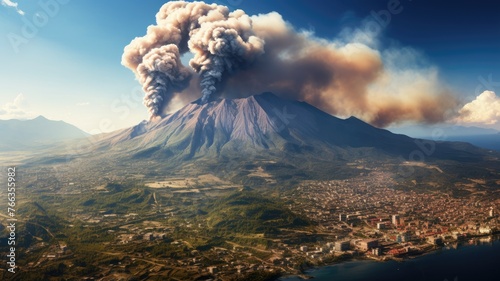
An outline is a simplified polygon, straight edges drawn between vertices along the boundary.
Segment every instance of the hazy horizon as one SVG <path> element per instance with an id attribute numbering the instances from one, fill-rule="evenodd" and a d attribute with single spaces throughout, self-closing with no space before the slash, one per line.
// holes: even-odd
<path id="1" fill-rule="evenodd" d="M 4 27 L 1 42 L 5 66 L 0 79 L 3 89 L 0 98 L 0 119 L 33 118 L 39 115 L 55 120 L 62 120 L 91 133 L 107 132 L 132 126 L 148 118 L 147 110 L 142 104 L 144 93 L 133 74 L 120 63 L 124 47 L 134 38 L 145 35 L 147 26 L 155 23 L 154 15 L 165 1 L 114 3 L 80 2 L 71 1 L 27 3 L 3 0 L 0 9 L 4 15 L 0 20 Z M 500 82 L 498 51 L 500 44 L 498 33 L 499 20 L 494 16 L 493 1 L 484 1 L 480 4 L 470 5 L 465 2 L 433 3 L 433 10 L 426 9 L 426 2 L 374 1 L 353 1 L 314 2 L 296 1 L 291 6 L 283 1 L 216 1 L 232 10 L 241 9 L 251 16 L 276 12 L 297 31 L 328 42 L 338 44 L 361 44 L 379 53 L 385 71 L 396 80 L 411 82 L 411 78 L 436 81 L 424 87 L 424 91 L 450 92 L 458 104 L 449 106 L 456 114 L 468 102 L 468 108 L 488 116 L 469 115 L 459 120 L 461 125 L 500 129 L 498 87 Z M 406 95 L 411 96 L 403 84 L 391 83 L 384 91 L 399 87 L 392 95 L 397 94 L 397 100 L 374 99 L 383 103 L 396 102 Z M 361 116 L 366 109 L 351 107 L 350 111 L 359 113 L 354 115 L 366 121 L 373 117 Z M 187 101 L 176 101 L 172 108 L 181 107 Z M 378 82 L 367 89 L 387 87 Z M 190 55 L 186 54 L 181 61 L 187 66 Z M 434 97 L 435 93 L 428 93 L 427 98 Z M 431 107 L 421 112 L 434 111 Z M 342 118 L 348 115 L 333 114 Z M 451 118 L 445 122 L 457 121 Z M 333 98 L 334 105 L 338 98 Z"/>

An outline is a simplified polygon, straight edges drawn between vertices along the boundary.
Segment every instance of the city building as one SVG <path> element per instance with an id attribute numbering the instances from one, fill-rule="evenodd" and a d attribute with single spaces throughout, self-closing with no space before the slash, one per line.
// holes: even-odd
<path id="1" fill-rule="evenodd" d="M 385 222 L 378 222 L 377 225 L 377 229 L 380 230 L 386 229 L 386 225 Z"/>
<path id="2" fill-rule="evenodd" d="M 392 224 L 396 226 L 398 226 L 400 223 L 400 216 L 398 215 L 393 215 L 392 218 Z"/>
<path id="3" fill-rule="evenodd" d="M 374 239 L 367 239 L 369 240 L 364 240 L 360 242 L 360 249 L 364 251 L 367 251 L 372 249 L 378 247 L 378 240 Z"/>
<path id="4" fill-rule="evenodd" d="M 428 238 L 427 236 L 427 242 L 432 245 L 439 245 L 443 244 L 443 240 L 442 237 L 433 236 L 429 236 Z"/>
<path id="5" fill-rule="evenodd" d="M 479 229 L 479 233 L 482 234 L 490 234 L 492 233 L 492 229 L 489 227 L 480 227 Z"/>
<path id="6" fill-rule="evenodd" d="M 145 240 L 149 241 L 153 240 L 153 237 L 154 239 L 153 233 L 147 233 L 143 235 L 143 240 Z"/>
<path id="7" fill-rule="evenodd" d="M 349 241 L 338 241 L 336 242 L 335 243 L 335 250 L 338 251 L 345 251 L 349 250 L 350 246 L 350 245 Z"/>
<path id="8" fill-rule="evenodd" d="M 401 232 L 403 233 L 399 233 L 396 237 L 396 242 L 401 243 L 408 242 L 411 238 L 411 233 L 407 232 Z"/>

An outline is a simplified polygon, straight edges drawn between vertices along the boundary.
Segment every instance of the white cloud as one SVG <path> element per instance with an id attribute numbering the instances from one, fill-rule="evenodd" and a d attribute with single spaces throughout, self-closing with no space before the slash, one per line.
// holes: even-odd
<path id="1" fill-rule="evenodd" d="M 80 102 L 76 103 L 76 106 L 89 106 L 90 104 L 90 102 Z"/>
<path id="2" fill-rule="evenodd" d="M 17 95 L 14 101 L 6 103 L 7 104 L 1 105 L 0 106 L 0 118 L 3 119 L 28 119 L 36 116 L 33 113 L 26 109 L 26 101 L 24 96 L 21 92 L 21 94 Z"/>
<path id="3" fill-rule="evenodd" d="M 23 10 L 19 9 L 18 4 L 17 2 L 14 2 L 10 0 L 1 0 L 1 4 L 6 7 L 14 8 L 17 12 L 18 14 L 23 15 L 25 14 Z"/>
<path id="4" fill-rule="evenodd" d="M 497 124 L 500 120 L 500 98 L 492 91 L 485 91 L 475 98 L 476 99 L 464 105 L 459 111 L 460 115 L 457 119 L 458 122 L 465 123 L 478 123 L 482 124 L 489 125 Z"/>

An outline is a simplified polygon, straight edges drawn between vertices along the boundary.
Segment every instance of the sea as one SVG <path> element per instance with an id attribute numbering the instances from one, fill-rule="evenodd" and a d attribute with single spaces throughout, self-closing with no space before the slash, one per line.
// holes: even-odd
<path id="1" fill-rule="evenodd" d="M 471 240 L 458 244 L 446 246 L 439 250 L 415 258 L 407 259 L 401 262 L 389 261 L 384 262 L 363 260 L 346 262 L 328 266 L 313 268 L 305 273 L 313 277 L 312 281 L 359 281 L 363 280 L 378 281 L 472 281 L 500 281 L 500 236 L 491 236 Z M 278 279 L 282 281 L 295 281 L 304 280 L 295 276 Z"/>

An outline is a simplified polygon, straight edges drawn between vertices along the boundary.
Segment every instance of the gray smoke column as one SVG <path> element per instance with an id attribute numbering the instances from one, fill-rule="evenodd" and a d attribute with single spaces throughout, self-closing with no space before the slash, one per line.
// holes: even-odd
<path id="1" fill-rule="evenodd" d="M 151 116 L 156 116 L 160 114 L 165 100 L 169 101 L 174 91 L 178 91 L 183 89 L 188 85 L 188 81 L 191 75 L 188 69 L 182 66 L 179 57 L 179 51 L 177 45 L 169 44 L 152 50 L 143 57 L 142 63 L 138 65 L 136 70 L 138 75 L 139 80 L 142 85 L 146 95 L 144 99 L 144 103 L 149 110 Z"/>
<path id="2" fill-rule="evenodd" d="M 264 51 L 264 41 L 253 34 L 251 18 L 241 10 L 230 12 L 227 7 L 215 4 L 209 5 L 202 2 L 189 3 L 181 1 L 167 3 L 162 6 L 156 17 L 157 24 L 148 27 L 147 34 L 143 37 L 136 38 L 125 48 L 121 63 L 132 70 L 145 91 L 144 104 L 148 107 L 151 117 L 160 116 L 175 94 L 181 93 L 188 87 L 193 71 L 200 75 L 200 83 L 203 103 L 208 101 L 210 97 L 217 89 L 217 84 L 227 75 L 239 68 L 249 64 Z M 190 61 L 191 71 L 181 64 L 180 56 L 189 51 L 195 55 Z"/>

